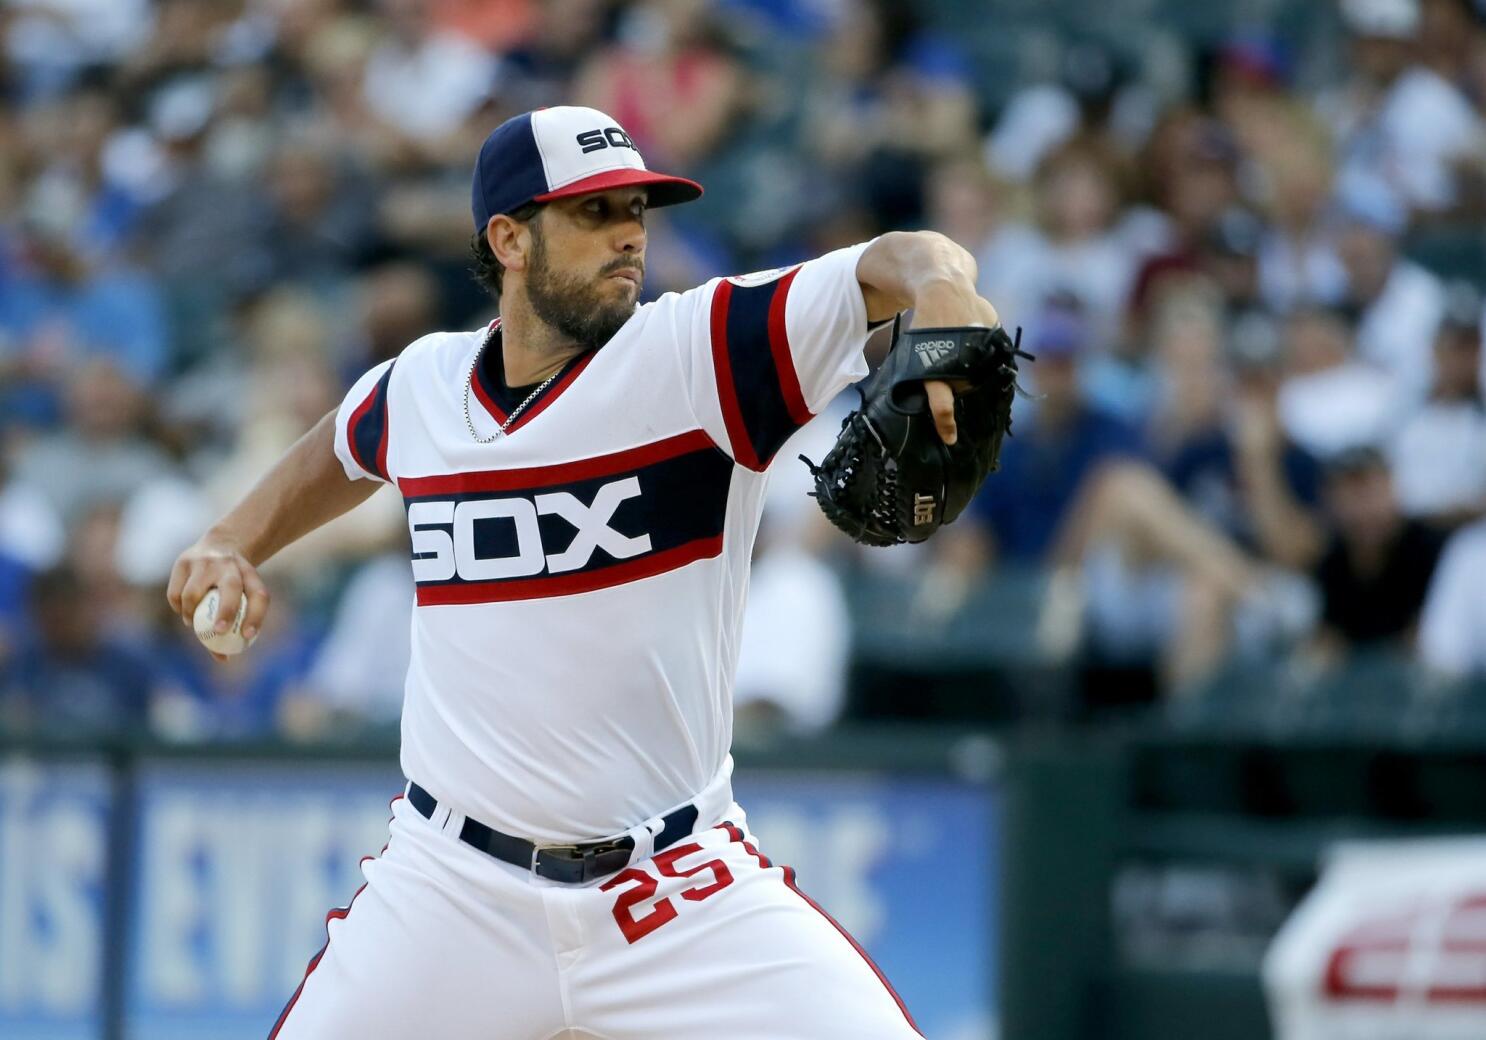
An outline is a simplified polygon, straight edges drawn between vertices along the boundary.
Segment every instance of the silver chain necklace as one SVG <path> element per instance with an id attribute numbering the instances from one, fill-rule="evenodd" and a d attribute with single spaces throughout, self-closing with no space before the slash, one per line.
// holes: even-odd
<path id="1" fill-rule="evenodd" d="M 499 425 L 495 433 L 486 437 L 480 437 L 473 422 L 471 408 L 472 385 L 475 372 L 480 360 L 493 338 L 495 330 L 491 330 L 477 351 L 467 373 L 463 397 L 464 416 L 469 433 L 477 444 L 488 444 L 507 434 L 509 427 L 534 399 L 544 391 L 561 373 L 561 368 L 539 384 Z"/>

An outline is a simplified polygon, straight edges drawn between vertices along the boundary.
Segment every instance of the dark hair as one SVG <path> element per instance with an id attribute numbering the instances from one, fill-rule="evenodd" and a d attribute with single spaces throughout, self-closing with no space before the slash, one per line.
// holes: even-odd
<path id="1" fill-rule="evenodd" d="M 482 228 L 475 231 L 470 240 L 472 267 L 470 272 L 475 281 L 493 295 L 498 296 L 502 293 L 504 268 L 493 252 L 487 239 L 486 230 Z M 531 221 L 544 206 L 540 203 L 529 202 L 506 214 L 521 223 Z"/>

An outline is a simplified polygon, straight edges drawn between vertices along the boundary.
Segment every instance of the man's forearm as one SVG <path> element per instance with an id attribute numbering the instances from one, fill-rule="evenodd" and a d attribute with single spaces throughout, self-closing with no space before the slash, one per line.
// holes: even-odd
<path id="1" fill-rule="evenodd" d="M 881 236 L 864 251 L 857 267 L 857 276 L 863 290 L 869 321 L 880 321 L 908 308 L 932 312 L 916 314 L 917 324 L 924 325 L 943 321 L 947 324 L 965 324 L 984 319 L 988 310 L 995 312 L 976 294 L 977 264 L 969 252 L 942 234 L 926 231 L 894 232 Z"/>
<path id="2" fill-rule="evenodd" d="M 233 541 L 252 565 L 258 566 L 286 546 L 366 500 L 381 485 L 373 480 L 349 480 L 334 450 L 334 413 L 330 413 L 299 439 L 239 503 L 213 527 L 213 533 Z"/>

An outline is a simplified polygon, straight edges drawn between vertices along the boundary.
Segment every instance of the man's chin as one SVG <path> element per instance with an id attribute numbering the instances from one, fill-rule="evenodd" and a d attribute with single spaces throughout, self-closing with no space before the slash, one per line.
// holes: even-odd
<path id="1" fill-rule="evenodd" d="M 603 278 L 601 283 L 619 299 L 627 301 L 632 304 L 637 304 L 641 291 L 641 287 L 639 283 L 626 278 L 610 275 Z"/>
<path id="2" fill-rule="evenodd" d="M 637 311 L 637 304 L 632 301 L 620 304 L 600 305 L 594 307 L 590 318 L 584 322 L 586 335 L 579 339 L 588 349 L 598 349 L 611 340 Z"/>

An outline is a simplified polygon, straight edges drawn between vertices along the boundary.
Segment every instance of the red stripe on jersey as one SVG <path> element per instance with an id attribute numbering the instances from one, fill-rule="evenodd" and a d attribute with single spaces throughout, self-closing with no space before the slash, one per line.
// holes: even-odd
<path id="1" fill-rule="evenodd" d="M 420 585 L 417 589 L 417 605 L 426 606 L 516 601 L 575 594 L 603 589 L 654 576 L 700 560 L 719 556 L 722 550 L 723 535 L 694 540 L 663 551 L 605 567 L 552 576 L 489 582 L 467 582 L 445 585 Z"/>
<path id="2" fill-rule="evenodd" d="M 289 1015 L 297 1003 L 310 977 L 321 962 L 328 949 L 330 940 L 329 925 L 332 920 L 345 919 L 349 914 L 357 897 L 366 889 L 368 883 L 363 883 L 353 895 L 345 907 L 333 909 L 326 914 L 325 920 L 327 937 L 325 945 L 314 956 L 308 964 L 301 982 L 282 1011 L 266 1040 L 276 1040 Z M 404 797 L 404 793 L 399 793 L 388 802 L 390 811 L 396 802 Z M 359 865 L 364 867 L 365 863 L 377 857 L 366 856 L 362 858 Z M 388 846 L 384 845 L 379 855 L 385 853 Z"/>
<path id="3" fill-rule="evenodd" d="M 745 426 L 733 376 L 727 340 L 728 310 L 733 284 L 723 279 L 714 292 L 710 317 L 711 345 L 720 402 L 729 439 L 733 448 L 733 457 L 741 464 L 755 471 L 761 471 L 763 467 L 755 452 Z"/>
<path id="4" fill-rule="evenodd" d="M 923 1035 L 900 996 L 872 959 L 849 932 L 796 885 L 793 868 L 785 866 L 782 870 L 784 883 L 808 905 L 823 917 L 845 938 L 860 957 L 864 960 L 893 999 L 911 1028 L 919 1035 Z M 741 829 L 731 822 L 725 822 L 720 826 L 727 831 L 732 841 L 738 843 L 766 869 L 772 866 L 768 858 L 762 855 L 753 844 L 747 841 Z"/>
<path id="5" fill-rule="evenodd" d="M 370 474 L 385 473 L 385 469 L 377 469 L 364 458 L 357 447 L 356 428 L 369 412 L 377 394 L 378 385 L 374 383 L 366 398 L 357 407 L 348 419 L 346 432 L 348 446 L 354 460 L 366 472 Z M 386 435 L 384 426 L 383 443 Z"/>
<path id="6" fill-rule="evenodd" d="M 485 388 L 481 379 L 476 374 L 470 377 L 470 384 L 474 394 L 482 406 L 498 424 L 503 424 L 507 420 L 507 415 Z"/>
<path id="7" fill-rule="evenodd" d="M 446 494 L 524 490 L 602 477 L 631 470 L 715 446 L 704 430 L 694 430 L 658 441 L 606 455 L 547 466 L 471 472 L 435 476 L 399 478 L 397 486 L 406 498 Z"/>
<path id="8" fill-rule="evenodd" d="M 507 418 L 506 414 L 484 387 L 481 379 L 477 377 L 476 373 L 472 372 L 470 376 L 470 383 L 472 391 L 481 404 L 498 424 L 504 423 Z M 498 317 L 489 323 L 486 332 L 486 337 L 500 326 L 502 320 Z M 476 365 L 480 360 L 479 355 L 484 349 L 484 340 L 477 350 Z"/>
<path id="9" fill-rule="evenodd" d="M 813 418 L 803 396 L 788 339 L 786 317 L 786 301 L 792 283 L 801 268 L 796 267 L 781 278 L 770 302 L 768 322 L 768 338 L 778 376 L 780 391 L 790 417 L 796 425 L 803 426 Z"/>

